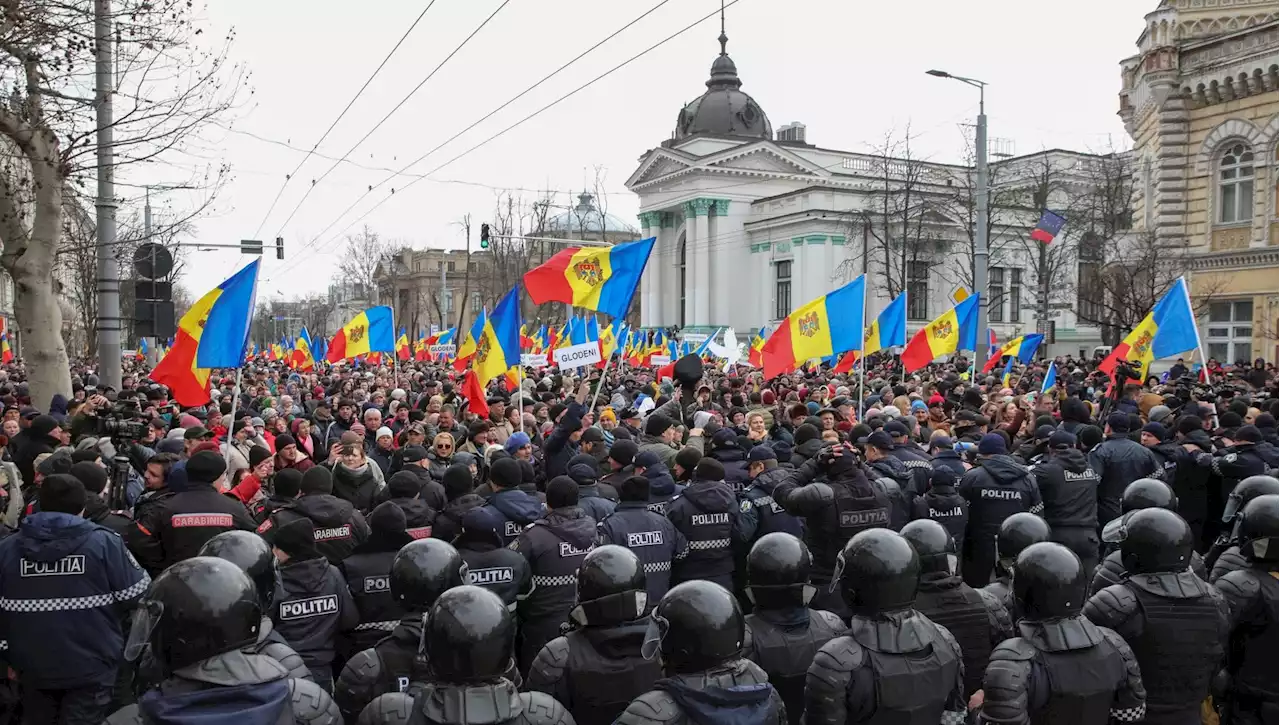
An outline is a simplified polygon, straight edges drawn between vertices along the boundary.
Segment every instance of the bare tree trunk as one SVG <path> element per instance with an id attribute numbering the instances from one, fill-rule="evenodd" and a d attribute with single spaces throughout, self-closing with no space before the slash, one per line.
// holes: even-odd
<path id="1" fill-rule="evenodd" d="M 470 292 L 471 252 L 470 238 L 471 226 L 471 216 L 469 213 L 464 215 L 462 219 L 459 223 L 464 229 L 466 240 L 466 248 L 467 254 L 465 263 L 466 267 L 464 274 L 464 287 L 462 299 L 459 305 L 458 330 L 462 332 L 465 318 L 468 297 Z"/>

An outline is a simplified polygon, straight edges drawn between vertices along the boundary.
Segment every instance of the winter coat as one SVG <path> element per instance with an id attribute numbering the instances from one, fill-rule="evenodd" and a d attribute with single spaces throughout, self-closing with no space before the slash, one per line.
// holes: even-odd
<path id="1" fill-rule="evenodd" d="M 374 504 L 376 494 L 382 485 L 381 470 L 371 462 L 367 462 L 361 469 L 352 469 L 341 463 L 336 464 L 333 468 L 333 495 L 350 502 L 359 510 L 363 512 L 371 510 Z"/>

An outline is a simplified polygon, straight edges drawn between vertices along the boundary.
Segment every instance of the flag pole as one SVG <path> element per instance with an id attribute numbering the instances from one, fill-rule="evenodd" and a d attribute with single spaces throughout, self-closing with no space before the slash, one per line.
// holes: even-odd
<path id="1" fill-rule="evenodd" d="M 865 416 L 865 392 L 864 388 L 865 378 L 865 369 L 867 365 L 866 346 L 866 313 L 867 307 L 868 285 L 864 276 L 863 293 L 863 321 L 862 344 L 859 359 L 855 364 L 860 361 L 858 384 L 858 401 L 855 408 L 858 412 L 856 423 L 861 423 Z"/>
<path id="2" fill-rule="evenodd" d="M 593 411 L 598 400 L 600 389 L 604 386 L 611 361 L 613 357 L 613 350 L 611 354 L 605 359 L 600 380 L 597 385 L 591 400 L 588 410 L 589 413 Z"/>
<path id="3" fill-rule="evenodd" d="M 522 339 L 518 344 L 519 353 L 520 358 L 517 361 L 517 390 L 515 391 L 518 409 L 521 411 L 521 421 L 523 426 L 523 364 L 522 360 L 523 354 Z M 522 305 L 519 299 L 520 296 L 518 292 L 516 296 L 517 320 L 517 329 L 523 328 L 523 314 Z M 517 431 L 513 430 L 513 434 Z"/>
<path id="4" fill-rule="evenodd" d="M 1188 311 L 1192 314 L 1192 320 L 1197 340 L 1197 351 L 1200 356 L 1205 383 L 1209 383 L 1208 361 L 1200 335 L 1198 325 L 1195 325 L 1194 312 L 1189 295 L 1189 285 L 1184 276 L 1179 276 L 1179 282 L 1181 280 Z"/>
<path id="5" fill-rule="evenodd" d="M 232 448 L 232 443 L 234 436 L 233 432 L 236 419 L 236 413 L 241 392 L 241 387 L 243 366 L 236 367 L 236 377 L 233 392 L 233 396 L 229 418 L 231 424 L 228 430 L 228 434 L 226 442 L 226 451 L 224 455 L 224 459 L 228 470 L 230 469 L 230 465 Z"/>

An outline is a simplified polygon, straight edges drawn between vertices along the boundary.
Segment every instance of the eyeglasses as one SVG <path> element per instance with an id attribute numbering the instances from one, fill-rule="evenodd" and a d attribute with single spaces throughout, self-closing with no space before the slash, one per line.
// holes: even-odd
<path id="1" fill-rule="evenodd" d="M 434 447 L 438 450 L 450 450 L 453 446 L 449 444 L 438 444 Z"/>

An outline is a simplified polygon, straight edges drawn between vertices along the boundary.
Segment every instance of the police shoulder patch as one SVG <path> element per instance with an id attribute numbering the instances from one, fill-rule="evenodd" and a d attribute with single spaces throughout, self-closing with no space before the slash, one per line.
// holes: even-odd
<path id="1" fill-rule="evenodd" d="M 257 529 L 257 533 L 262 534 L 268 531 L 273 528 L 273 524 L 271 518 L 267 518 Z"/>
<path id="2" fill-rule="evenodd" d="M 752 508 L 752 504 L 750 500 L 745 499 L 740 502 L 740 512 L 745 513 L 750 512 Z"/>
<path id="3" fill-rule="evenodd" d="M 1238 457 L 1236 453 L 1230 453 L 1222 457 L 1225 462 L 1232 462 L 1236 461 Z"/>

